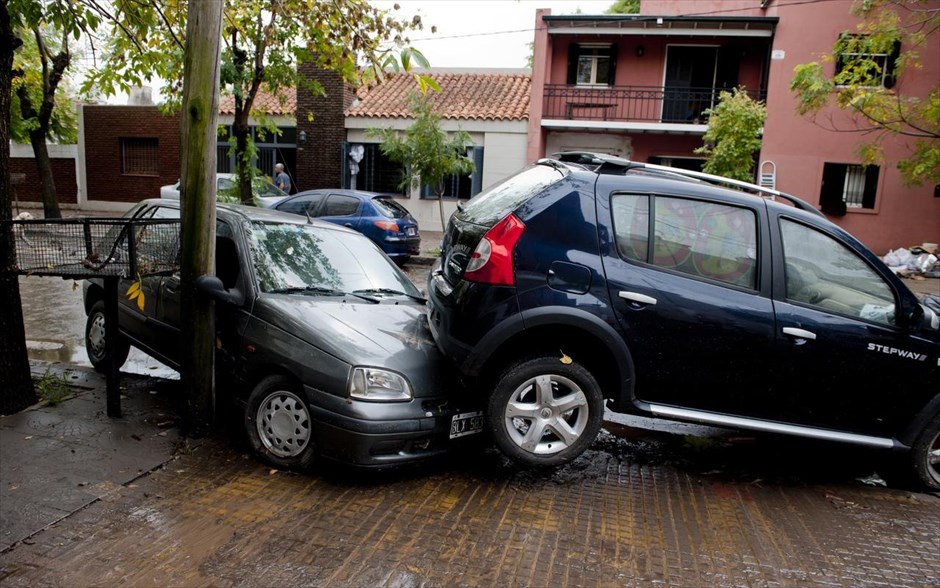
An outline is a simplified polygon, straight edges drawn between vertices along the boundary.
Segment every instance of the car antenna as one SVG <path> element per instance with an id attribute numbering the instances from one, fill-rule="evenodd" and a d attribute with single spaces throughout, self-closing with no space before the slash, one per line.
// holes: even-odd
<path id="1" fill-rule="evenodd" d="M 307 207 L 304 207 L 304 212 L 307 219 L 307 223 L 310 224 L 312 224 L 312 220 L 309 214 Z"/>

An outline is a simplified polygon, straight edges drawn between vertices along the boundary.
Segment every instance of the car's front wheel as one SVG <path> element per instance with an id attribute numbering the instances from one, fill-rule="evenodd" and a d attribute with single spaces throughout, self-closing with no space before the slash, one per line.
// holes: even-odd
<path id="1" fill-rule="evenodd" d="M 920 483 L 933 490 L 940 490 L 940 414 L 927 424 L 918 436 L 913 446 L 911 455 L 914 471 Z"/>
<path id="2" fill-rule="evenodd" d="M 496 444 L 503 453 L 517 462 L 531 466 L 556 466 L 573 460 L 589 447 L 600 430 L 603 416 L 603 397 L 599 386 L 589 371 L 566 356 L 534 358 L 512 366 L 501 375 L 488 403 L 487 422 Z"/>
<path id="3" fill-rule="evenodd" d="M 88 357 L 94 368 L 99 372 L 106 373 L 109 368 L 109 360 L 106 343 L 105 302 L 99 300 L 92 305 L 86 321 L 85 334 L 85 344 Z M 129 353 L 130 346 L 127 340 L 119 336 L 116 348 L 115 358 L 118 369 L 124 364 Z"/>
<path id="4" fill-rule="evenodd" d="M 284 469 L 305 469 L 314 462 L 315 448 L 310 411 L 295 383 L 285 376 L 272 375 L 261 380 L 252 391 L 248 400 L 245 416 L 245 430 L 252 449 L 262 460 L 273 466 Z"/>

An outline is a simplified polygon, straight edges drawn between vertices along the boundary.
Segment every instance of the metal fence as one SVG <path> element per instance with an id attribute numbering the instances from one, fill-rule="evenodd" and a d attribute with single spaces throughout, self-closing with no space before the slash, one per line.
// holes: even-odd
<path id="1" fill-rule="evenodd" d="M 134 278 L 141 276 L 175 272 L 179 267 L 180 221 L 169 219 L 130 220 L 126 219 L 86 218 L 73 219 L 13 220 L 4 222 L 4 233 L 10 230 L 15 252 L 15 264 L 8 270 L 15 274 L 74 278 L 105 277 Z"/>

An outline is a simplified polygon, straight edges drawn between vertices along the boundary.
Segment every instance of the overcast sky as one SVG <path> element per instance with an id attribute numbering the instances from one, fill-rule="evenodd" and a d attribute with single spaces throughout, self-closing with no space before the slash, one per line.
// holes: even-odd
<path id="1" fill-rule="evenodd" d="M 535 21 L 535 10 L 539 8 L 552 8 L 552 14 L 573 14 L 580 10 L 584 14 L 602 14 L 613 4 L 612 0 L 371 0 L 373 6 L 391 9 L 394 4 L 400 4 L 399 16 L 409 18 L 416 13 L 421 15 L 425 30 L 411 34 L 412 45 L 424 53 L 432 67 L 473 68 L 524 68 L 530 52 L 528 45 L 533 40 Z M 431 25 L 438 27 L 435 34 L 430 33 Z"/>

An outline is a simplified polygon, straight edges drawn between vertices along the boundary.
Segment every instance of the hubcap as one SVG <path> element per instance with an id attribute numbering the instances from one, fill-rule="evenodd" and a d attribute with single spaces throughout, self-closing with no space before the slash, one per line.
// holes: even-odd
<path id="1" fill-rule="evenodd" d="M 92 320 L 88 335 L 88 345 L 91 352 L 95 358 L 102 358 L 105 354 L 106 349 L 105 334 L 105 321 L 104 316 L 100 313 L 96 313 Z"/>
<path id="2" fill-rule="evenodd" d="M 586 396 L 576 383 L 560 375 L 548 374 L 531 378 L 518 387 L 511 396 L 504 412 L 506 430 L 513 442 L 525 451 L 535 454 L 555 454 L 571 446 L 581 437 L 588 423 L 589 409 Z"/>
<path id="3" fill-rule="evenodd" d="M 927 466 L 928 472 L 937 483 L 940 484 L 940 432 L 933 439 L 929 447 L 927 454 Z"/>
<path id="4" fill-rule="evenodd" d="M 309 413 L 302 400 L 293 393 L 286 391 L 277 391 L 267 396 L 259 406 L 256 421 L 258 433 L 263 445 L 273 454 L 278 457 L 294 457 L 302 453 L 310 441 L 311 434 Z"/>

